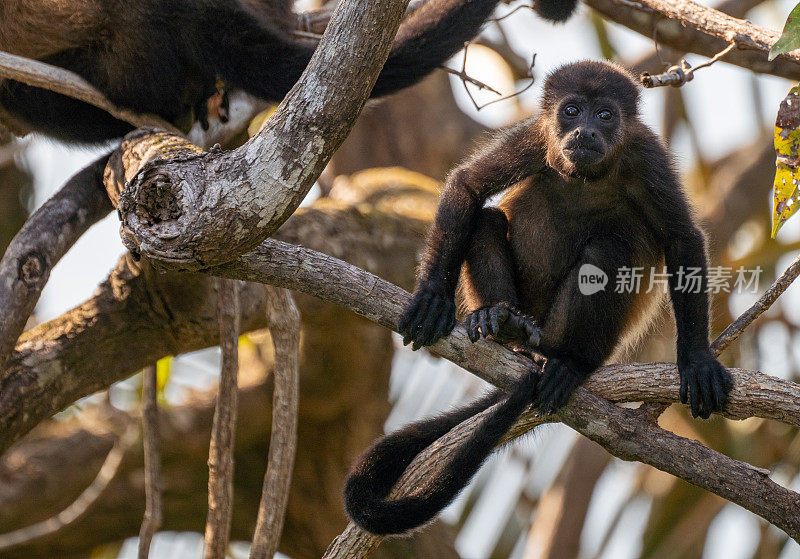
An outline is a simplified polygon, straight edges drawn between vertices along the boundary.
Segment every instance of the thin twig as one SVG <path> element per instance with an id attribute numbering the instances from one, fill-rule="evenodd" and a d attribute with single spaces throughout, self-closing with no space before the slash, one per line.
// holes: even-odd
<path id="1" fill-rule="evenodd" d="M 179 135 L 184 135 L 181 131 L 161 118 L 154 115 L 140 114 L 118 107 L 114 104 L 100 91 L 78 74 L 57 66 L 0 51 L 0 78 L 12 79 L 31 86 L 45 89 L 88 103 L 105 111 L 117 119 L 127 122 L 136 127 L 147 126 L 160 128 Z"/>
<path id="2" fill-rule="evenodd" d="M 647 88 L 652 88 L 666 86 L 680 87 L 686 83 L 692 80 L 696 71 L 712 65 L 734 49 L 738 47 L 735 41 L 704 63 L 697 66 L 693 67 L 683 58 L 678 65 L 672 66 L 663 73 L 654 75 L 645 72 L 641 74 L 640 79 L 641 83 Z"/>
<path id="3" fill-rule="evenodd" d="M 717 356 L 728 347 L 732 342 L 736 340 L 747 327 L 770 307 L 777 299 L 792 283 L 800 274 L 800 256 L 798 256 L 783 273 L 765 292 L 754 304 L 743 313 L 722 332 L 711 345 L 712 353 Z"/>
<path id="4" fill-rule="evenodd" d="M 41 522 L 4 534 L 0 536 L 0 549 L 6 549 L 10 547 L 20 545 L 35 539 L 52 534 L 72 523 L 82 516 L 87 510 L 101 495 L 115 476 L 125 454 L 137 440 L 139 430 L 135 423 L 129 423 L 123 435 L 118 438 L 109 452 L 101 468 L 92 483 L 66 508 L 55 516 Z"/>
<path id="5" fill-rule="evenodd" d="M 512 10 L 501 16 L 493 18 L 488 19 L 486 23 L 498 23 L 508 18 L 517 12 L 523 9 L 528 9 L 532 11 L 535 11 L 533 4 L 523 4 L 518 6 Z"/>
<path id="6" fill-rule="evenodd" d="M 160 529 L 162 522 L 161 489 L 161 479 L 159 423 L 159 411 L 157 399 L 157 367 L 153 365 L 146 368 L 143 372 L 142 413 L 146 506 L 143 521 L 140 529 L 138 559 L 148 559 L 150 547 L 154 534 Z"/>
<path id="7" fill-rule="evenodd" d="M 459 71 L 445 66 L 440 66 L 439 68 L 450 74 L 454 75 L 463 81 L 466 81 L 476 86 L 480 89 L 486 89 L 498 95 L 501 95 L 501 93 L 487 84 L 470 76 L 466 74 L 463 68 Z"/>
<path id="8" fill-rule="evenodd" d="M 267 469 L 264 480 L 256 527 L 250 554 L 250 559 L 271 559 L 277 550 L 286 512 L 297 443 L 298 404 L 299 398 L 299 360 L 300 314 L 289 291 L 281 288 L 266 286 L 266 312 L 275 352 L 273 416 Z"/>
<path id="9" fill-rule="evenodd" d="M 526 91 L 534 85 L 535 81 L 533 74 L 533 69 L 535 65 L 536 53 L 533 56 L 528 71 L 527 77 L 531 80 L 530 83 L 521 89 L 510 94 L 488 102 L 482 105 L 478 104 L 467 86 L 467 81 L 476 84 L 480 89 L 487 88 L 500 96 L 499 92 L 483 83 L 468 76 L 466 72 L 467 55 L 471 42 L 465 43 L 461 71 L 456 71 L 448 68 L 444 68 L 449 72 L 454 74 L 459 77 L 470 100 L 477 111 L 479 111 L 488 106 L 520 95 Z"/>
<path id="10" fill-rule="evenodd" d="M 233 456 L 238 406 L 238 388 L 237 384 L 238 370 L 238 339 L 240 328 L 239 286 L 237 280 L 221 280 L 217 282 L 219 302 L 218 309 L 222 363 L 216 409 L 213 421 L 208 463 L 209 468 L 208 497 L 209 506 L 205 532 L 205 559 L 224 559 L 228 545 L 233 501 Z"/>

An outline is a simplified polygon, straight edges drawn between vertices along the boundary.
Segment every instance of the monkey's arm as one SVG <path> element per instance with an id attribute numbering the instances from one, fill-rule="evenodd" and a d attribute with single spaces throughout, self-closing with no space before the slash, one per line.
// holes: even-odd
<path id="1" fill-rule="evenodd" d="M 561 281 L 542 328 L 540 349 L 547 358 L 535 401 L 538 409 L 544 413 L 554 412 L 568 401 L 572 393 L 612 352 L 619 338 L 632 302 L 632 294 L 616 291 L 617 277 L 621 270 L 632 267 L 631 248 L 620 238 L 610 235 L 598 235 L 587 240 L 578 259 Z M 581 293 L 579 279 L 583 266 L 593 266 L 602 270 L 609 277 L 605 288 L 590 294 Z"/>
<path id="2" fill-rule="evenodd" d="M 693 417 L 708 418 L 712 412 L 723 408 L 728 393 L 733 385 L 730 375 L 711 353 L 709 343 L 709 307 L 706 246 L 704 234 L 695 224 L 683 189 L 665 154 L 660 150 L 647 156 L 642 175 L 650 183 L 647 190 L 653 194 L 654 209 L 661 221 L 661 228 L 666 234 L 664 241 L 664 251 L 677 333 L 677 364 L 680 375 L 680 395 L 682 403 L 689 403 Z M 696 285 L 687 280 L 687 273 L 699 275 L 699 281 Z"/>
<path id="3" fill-rule="evenodd" d="M 708 418 L 712 412 L 722 409 L 733 382 L 728 372 L 711 354 L 708 338 L 709 332 L 709 300 L 707 292 L 707 266 L 704 234 L 687 220 L 689 230 L 679 233 L 666 244 L 665 255 L 677 332 L 677 363 L 680 374 L 680 398 L 683 403 L 690 403 L 692 416 Z M 694 270 L 699 272 L 701 278 L 700 285 L 696 287 L 680 281 L 681 275 Z"/>
<path id="4" fill-rule="evenodd" d="M 490 145 L 449 175 L 438 208 L 434 223 L 429 232 L 413 298 L 400 321 L 399 330 L 403 335 L 405 344 L 413 342 L 413 350 L 433 343 L 451 331 L 456 322 L 454 297 L 460 269 L 476 224 L 477 213 L 488 197 L 509 187 L 543 168 L 545 153 L 534 130 L 536 122 L 524 121 L 507 129 Z"/>

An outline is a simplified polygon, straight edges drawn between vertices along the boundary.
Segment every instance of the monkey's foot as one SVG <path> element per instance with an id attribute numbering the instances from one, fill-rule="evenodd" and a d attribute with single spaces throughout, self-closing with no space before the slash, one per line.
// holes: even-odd
<path id="1" fill-rule="evenodd" d="M 412 349 L 416 350 L 423 346 L 432 344 L 444 336 L 450 333 L 456 324 L 455 303 L 453 298 L 423 287 L 415 292 L 411 302 L 400 320 L 398 330 L 403 336 L 404 345 L 412 344 Z"/>
<path id="2" fill-rule="evenodd" d="M 574 391 L 584 381 L 585 376 L 557 358 L 548 357 L 538 385 L 534 404 L 541 414 L 547 414 L 554 413 L 566 404 Z"/>
<path id="3" fill-rule="evenodd" d="M 680 374 L 680 398 L 682 403 L 690 405 L 692 416 L 707 419 L 713 412 L 723 409 L 727 399 L 727 395 L 733 386 L 732 378 L 726 369 L 713 357 L 708 349 L 694 350 L 684 359 L 679 361 L 678 366 Z"/>
<path id="4" fill-rule="evenodd" d="M 502 344 L 512 341 L 520 341 L 534 347 L 539 345 L 541 338 L 541 330 L 530 317 L 526 316 L 509 305 L 504 303 L 493 305 L 485 306 L 475 310 L 466 317 L 465 323 L 469 338 L 472 342 L 476 342 L 480 337 L 491 337 Z"/>

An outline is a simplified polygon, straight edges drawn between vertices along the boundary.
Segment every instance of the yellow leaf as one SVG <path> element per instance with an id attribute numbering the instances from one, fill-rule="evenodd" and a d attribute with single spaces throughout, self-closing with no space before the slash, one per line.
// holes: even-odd
<path id="1" fill-rule="evenodd" d="M 776 173 L 774 181 L 774 205 L 772 219 L 772 235 L 773 239 L 782 226 L 797 210 L 800 205 L 800 152 L 800 86 L 795 86 L 781 103 L 779 108 L 775 126 L 774 143 L 776 154 Z"/>

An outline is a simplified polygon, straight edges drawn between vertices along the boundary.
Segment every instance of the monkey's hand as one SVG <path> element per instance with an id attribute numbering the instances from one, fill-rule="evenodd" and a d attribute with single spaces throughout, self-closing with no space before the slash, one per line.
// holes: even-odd
<path id="1" fill-rule="evenodd" d="M 404 345 L 412 344 L 412 349 L 416 350 L 423 346 L 430 345 L 451 332 L 456 323 L 455 305 L 454 298 L 429 288 L 422 285 L 414 294 L 411 302 L 401 318 L 398 330 L 403 336 Z"/>
<path id="2" fill-rule="evenodd" d="M 488 305 L 475 310 L 466 317 L 465 323 L 469 338 L 474 343 L 481 337 L 491 337 L 500 343 L 507 343 L 511 341 L 520 341 L 534 347 L 539 345 L 541 338 L 541 330 L 532 319 L 505 303 L 500 303 L 495 305 Z"/>
<path id="3" fill-rule="evenodd" d="M 728 393 L 733 386 L 733 380 L 728 372 L 711 354 L 707 348 L 691 351 L 677 361 L 680 375 L 680 401 L 685 404 L 690 403 L 692 416 L 707 419 L 712 412 L 721 410 L 725 405 Z"/>
<path id="4" fill-rule="evenodd" d="M 567 403 L 575 389 L 582 384 L 586 377 L 578 371 L 561 360 L 554 357 L 548 357 L 538 384 L 534 403 L 540 414 L 547 414 L 554 413 Z"/>

